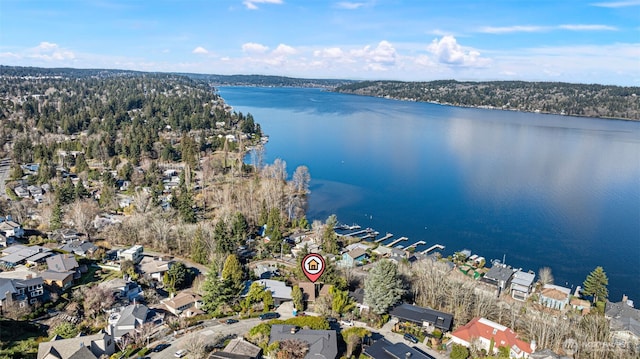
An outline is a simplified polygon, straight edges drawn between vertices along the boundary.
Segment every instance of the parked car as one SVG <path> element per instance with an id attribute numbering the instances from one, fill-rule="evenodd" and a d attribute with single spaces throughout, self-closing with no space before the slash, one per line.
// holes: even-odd
<path id="1" fill-rule="evenodd" d="M 404 339 L 409 341 L 415 344 L 417 344 L 419 341 L 419 339 L 415 336 L 409 333 L 405 333 L 404 335 Z"/>
<path id="2" fill-rule="evenodd" d="M 177 351 L 176 351 L 174 355 L 175 357 L 180 358 L 181 358 L 187 355 L 188 351 L 185 349 L 181 349 Z"/>
<path id="3" fill-rule="evenodd" d="M 231 318 L 229 319 L 228 319 L 224 322 L 227 324 L 233 324 L 239 322 L 239 320 Z"/>
<path id="4" fill-rule="evenodd" d="M 161 343 L 157 345 L 152 349 L 152 352 L 159 352 L 165 349 L 171 345 L 167 343 Z"/>
<path id="5" fill-rule="evenodd" d="M 261 320 L 266 320 L 279 318 L 281 316 L 277 313 L 273 312 L 268 312 L 260 315 L 259 318 Z"/>
<path id="6" fill-rule="evenodd" d="M 354 324 L 351 320 L 341 320 L 340 323 L 343 326 L 351 327 L 355 325 Z"/>

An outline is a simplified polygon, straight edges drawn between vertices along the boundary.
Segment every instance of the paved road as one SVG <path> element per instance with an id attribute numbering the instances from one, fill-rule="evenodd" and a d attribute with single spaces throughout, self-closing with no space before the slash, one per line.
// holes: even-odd
<path id="1" fill-rule="evenodd" d="M 0 196 L 4 197 L 8 197 L 6 195 L 5 186 L 5 182 L 7 179 L 9 175 L 10 165 L 10 160 L 9 158 L 5 158 L 0 160 Z"/>

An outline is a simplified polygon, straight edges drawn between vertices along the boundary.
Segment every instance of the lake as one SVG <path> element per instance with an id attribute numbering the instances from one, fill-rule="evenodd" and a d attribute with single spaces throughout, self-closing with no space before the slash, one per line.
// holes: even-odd
<path id="1" fill-rule="evenodd" d="M 410 238 L 404 245 L 423 240 L 428 244 L 417 248 L 422 250 L 436 243 L 446 246 L 444 256 L 466 248 L 488 260 L 506 258 L 506 263 L 516 268 L 536 271 L 545 265 L 551 268 L 557 284 L 575 289 L 596 266 L 603 266 L 609 278 L 610 299 L 619 302 L 623 293 L 640 303 L 640 123 L 636 122 L 466 108 L 339 94 L 316 89 L 286 88 L 221 87 L 218 92 L 234 110 L 252 114 L 270 139 L 266 147 L 265 163 L 279 158 L 285 161 L 290 175 L 300 165 L 308 166 L 312 179 L 308 218 L 325 220 L 330 214 L 336 214 L 340 222 L 374 228 L 383 235 L 388 232 Z"/>

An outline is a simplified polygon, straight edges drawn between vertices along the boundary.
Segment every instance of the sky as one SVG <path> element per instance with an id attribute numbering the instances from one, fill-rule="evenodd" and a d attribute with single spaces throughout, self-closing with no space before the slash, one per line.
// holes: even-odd
<path id="1" fill-rule="evenodd" d="M 640 86 L 640 0 L 354 0 L 81 0 L 0 0 L 0 65 L 124 69 L 146 71 L 203 73 L 210 74 L 256 74 L 311 78 L 422 81 L 449 79 L 478 81 L 497 80 L 554 81 Z"/>

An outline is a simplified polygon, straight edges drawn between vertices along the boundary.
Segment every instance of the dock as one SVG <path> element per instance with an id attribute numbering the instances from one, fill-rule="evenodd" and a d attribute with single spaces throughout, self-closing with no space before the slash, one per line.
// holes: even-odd
<path id="1" fill-rule="evenodd" d="M 392 247 L 402 241 L 405 241 L 409 239 L 406 237 L 402 237 L 386 245 L 386 247 Z"/>
<path id="2" fill-rule="evenodd" d="M 444 250 L 445 248 L 445 246 L 440 244 L 436 244 L 421 252 L 423 254 L 427 254 L 432 251 L 436 249 Z"/>
<path id="3" fill-rule="evenodd" d="M 419 241 L 415 243 L 408 246 L 407 249 L 413 247 L 417 247 L 419 245 L 424 245 L 427 243 L 424 241 Z"/>
<path id="4" fill-rule="evenodd" d="M 379 243 L 389 239 L 393 237 L 393 234 L 389 233 L 387 233 L 384 237 L 377 239 L 373 242 L 378 243 Z"/>
<path id="5" fill-rule="evenodd" d="M 371 230 L 369 229 L 363 229 L 365 230 L 360 230 L 355 232 L 344 234 L 336 234 L 341 237 L 343 236 L 350 237 L 356 237 L 356 236 L 364 234 L 369 232 Z"/>
<path id="6" fill-rule="evenodd" d="M 375 237 L 380 233 L 376 231 L 372 231 L 362 236 L 357 237 L 362 240 L 371 239 L 375 239 Z"/>

